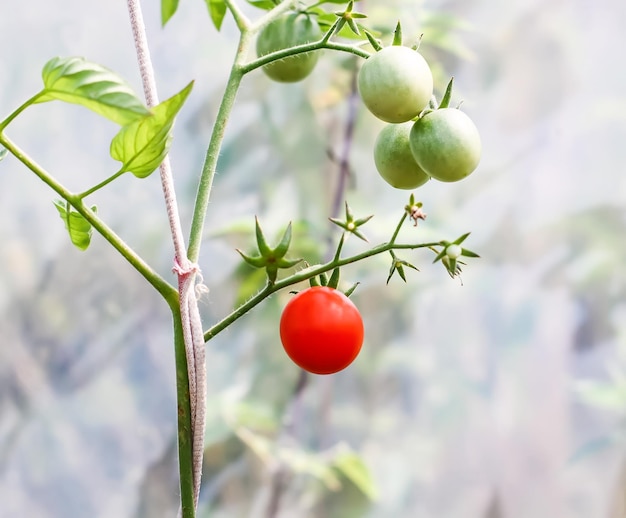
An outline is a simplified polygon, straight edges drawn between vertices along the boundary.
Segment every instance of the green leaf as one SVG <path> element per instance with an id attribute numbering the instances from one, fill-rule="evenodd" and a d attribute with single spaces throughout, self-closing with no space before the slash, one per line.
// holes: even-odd
<path id="1" fill-rule="evenodd" d="M 161 163 L 168 153 L 171 140 L 171 130 L 176 116 L 189 94 L 193 86 L 193 80 L 182 91 L 165 101 L 154 107 L 152 114 L 121 129 L 111 142 L 110 153 L 112 158 L 123 163 L 121 171 L 130 172 L 139 178 L 144 178 L 150 175 Z"/>
<path id="2" fill-rule="evenodd" d="M 70 209 L 68 213 L 68 205 L 63 201 L 59 200 L 54 202 L 54 204 L 58 211 L 61 218 L 65 223 L 65 226 L 70 236 L 72 243 L 78 248 L 83 251 L 87 249 L 90 243 L 92 234 L 92 225 L 79 213 Z M 92 205 L 91 209 L 93 212 L 97 212 L 97 207 Z"/>
<path id="3" fill-rule="evenodd" d="M 165 26 L 166 24 L 176 12 L 179 4 L 179 0 L 161 0 L 161 15 L 162 25 Z"/>
<path id="4" fill-rule="evenodd" d="M 56 57 L 47 62 L 42 71 L 44 89 L 35 102 L 39 103 L 57 100 L 81 105 L 110 120 L 123 126 L 147 116 L 150 112 L 125 81 L 116 74 L 108 69 L 79 57 L 60 58 Z"/>
<path id="5" fill-rule="evenodd" d="M 0 161 L 1 161 L 7 156 L 8 152 L 9 151 L 5 148 L 0 146 Z"/>
<path id="6" fill-rule="evenodd" d="M 219 31 L 226 13 L 227 8 L 226 4 L 224 0 L 205 0 L 209 11 L 210 16 L 217 30 Z"/>
<path id="7" fill-rule="evenodd" d="M 378 499 L 379 493 L 371 473 L 363 460 L 359 455 L 352 451 L 345 451 L 336 456 L 333 463 L 333 467 L 337 470 L 353 483 L 366 497 L 373 501 Z"/>

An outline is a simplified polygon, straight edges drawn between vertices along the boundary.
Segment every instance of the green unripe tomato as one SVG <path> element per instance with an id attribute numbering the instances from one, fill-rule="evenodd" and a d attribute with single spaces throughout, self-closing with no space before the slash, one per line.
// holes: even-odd
<path id="1" fill-rule="evenodd" d="M 481 154 L 481 140 L 478 130 L 470 118 L 464 113 L 457 109 L 451 108 L 445 108 L 429 112 L 415 122 L 410 133 L 410 147 L 416 161 L 431 177 L 444 182 L 454 182 L 465 178 L 475 170 L 480 160 Z"/>
<path id="2" fill-rule="evenodd" d="M 320 28 L 316 20 L 304 13 L 288 12 L 272 22 L 261 30 L 256 41 L 256 53 L 260 57 L 270 53 L 319 40 L 322 35 Z M 309 75 L 317 63 L 319 56 L 319 52 L 307 52 L 276 61 L 264 66 L 263 71 L 272 79 L 279 82 L 297 82 Z"/>
<path id="3" fill-rule="evenodd" d="M 381 177 L 392 186 L 399 189 L 413 189 L 422 185 L 429 180 L 429 175 L 416 163 L 410 148 L 409 137 L 413 122 L 408 122 L 399 124 L 390 124 L 384 127 L 377 138 L 374 149 L 374 159 L 376 167 Z"/>
<path id="4" fill-rule="evenodd" d="M 416 51 L 404 46 L 389 46 L 370 56 L 361 67 L 358 77 L 358 87 L 362 100 L 372 114 L 383 121 L 393 123 L 400 123 L 408 121 L 414 118 L 429 104 L 433 91 L 433 79 L 431 71 L 425 59 Z"/>

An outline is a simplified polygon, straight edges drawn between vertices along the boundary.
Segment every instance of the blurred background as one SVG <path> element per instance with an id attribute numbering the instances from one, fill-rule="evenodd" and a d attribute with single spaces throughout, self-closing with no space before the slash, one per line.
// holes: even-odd
<path id="1" fill-rule="evenodd" d="M 280 346 L 277 321 L 289 294 L 275 296 L 208 344 L 208 397 L 205 468 L 199 516 L 221 518 L 623 518 L 624 421 L 626 406 L 626 238 L 626 142 L 625 2 L 550 1 L 365 1 L 370 26 L 387 35 L 400 17 L 409 46 L 423 33 L 422 50 L 435 71 L 438 96 L 454 74 L 455 96 L 480 129 L 484 148 L 480 168 L 462 183 L 428 183 L 416 192 L 429 217 L 417 228 L 405 226 L 402 241 L 452 239 L 471 230 L 466 246 L 481 254 L 453 281 L 425 250 L 400 256 L 421 268 L 386 284 L 390 257 L 377 257 L 344 270 L 345 283 L 361 282 L 353 298 L 364 316 L 367 337 L 361 354 L 350 368 L 332 377 L 301 377 Z M 84 254 L 72 246 L 53 204 L 54 194 L 11 155 L 0 164 L 0 516 L 40 518 L 173 518 L 178 505 L 174 358 L 168 309 L 143 281 L 98 235 Z M 271 237 L 294 221 L 295 252 L 314 264 L 328 255 L 338 236 L 326 219 L 334 213 L 341 159 L 348 158 L 350 170 L 345 197 L 357 215 L 376 214 L 363 230 L 373 244 L 388 240 L 410 194 L 390 188 L 376 173 L 371 150 L 382 124 L 364 109 L 353 89 L 357 58 L 325 52 L 312 76 L 296 85 L 278 85 L 258 71 L 245 78 L 220 157 L 200 264 L 209 291 L 200 304 L 208 326 L 257 290 L 262 278 L 242 264 L 234 248 L 253 250 L 253 216 L 257 214 Z M 81 55 L 117 71 L 141 92 L 125 2 L 5 2 L 0 19 L 0 117 L 4 117 L 41 88 L 40 69 L 53 56 Z M 194 91 L 178 118 L 171 156 L 184 225 L 188 228 L 198 175 L 238 36 L 228 16 L 220 33 L 213 28 L 203 2 L 185 2 L 164 30 L 160 26 L 158 2 L 143 2 L 161 99 L 167 98 L 195 78 Z M 49 103 L 29 109 L 7 129 L 7 135 L 73 190 L 84 190 L 118 169 L 107 150 L 117 127 L 77 106 Z M 172 251 L 157 174 L 142 182 L 128 174 L 92 197 L 104 219 L 171 281 Z M 345 156 L 346 128 L 353 121 L 355 133 Z M 368 245 L 350 239 L 346 250 L 356 253 Z"/>

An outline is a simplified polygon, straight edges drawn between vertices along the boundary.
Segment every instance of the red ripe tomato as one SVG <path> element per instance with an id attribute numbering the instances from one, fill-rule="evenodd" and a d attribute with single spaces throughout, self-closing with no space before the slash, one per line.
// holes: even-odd
<path id="1" fill-rule="evenodd" d="M 305 370 L 317 374 L 331 374 L 346 368 L 357 356 L 361 348 L 364 335 L 364 325 L 359 311 L 350 299 L 341 292 L 333 288 L 316 286 L 304 290 L 295 295 L 284 308 L 280 322 L 280 334 L 283 347 L 292 361 Z"/>

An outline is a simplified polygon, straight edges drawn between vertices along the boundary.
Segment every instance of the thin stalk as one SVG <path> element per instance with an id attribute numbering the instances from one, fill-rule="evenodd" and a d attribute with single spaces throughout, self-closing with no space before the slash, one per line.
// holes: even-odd
<path id="1" fill-rule="evenodd" d="M 41 91 L 29 99 L 17 108 L 6 118 L 0 123 L 0 133 L 19 115 L 27 108 L 32 105 L 36 103 L 38 98 L 44 95 L 45 91 Z"/>
<path id="2" fill-rule="evenodd" d="M 390 243 L 395 243 L 395 241 L 404 222 L 407 216 L 407 211 L 403 211 L 403 215 L 398 224 L 391 238 Z"/>
<path id="3" fill-rule="evenodd" d="M 391 242 L 387 242 L 355 255 L 332 261 L 319 266 L 305 269 L 297 273 L 278 281 L 273 284 L 268 284 L 265 288 L 220 321 L 215 324 L 204 333 L 204 338 L 205 342 L 211 339 L 256 306 L 265 299 L 274 293 L 290 286 L 294 285 L 335 269 L 392 250 L 429 248 L 439 246 L 440 242 L 435 242 L 415 244 L 396 244 Z"/>
<path id="4" fill-rule="evenodd" d="M 21 162 L 66 201 L 90 223 L 96 231 L 104 237 L 169 303 L 177 297 L 177 290 L 154 270 L 127 244 L 90 209 L 83 204 L 81 199 L 71 192 L 59 182 L 41 166 L 33 160 L 4 134 L 0 133 L 0 143 Z"/>
<path id="5" fill-rule="evenodd" d="M 323 38 L 317 41 L 295 46 L 288 49 L 281 50 L 264 55 L 241 66 L 241 73 L 246 74 L 256 69 L 272 62 L 302 53 L 325 49 L 345 52 L 353 54 L 366 59 L 371 55 L 357 45 L 350 45 L 329 41 L 327 41 Z"/>
<path id="6" fill-rule="evenodd" d="M 126 172 L 123 168 L 98 184 L 83 192 L 75 196 L 81 200 L 99 190 L 107 185 L 113 181 Z"/>

